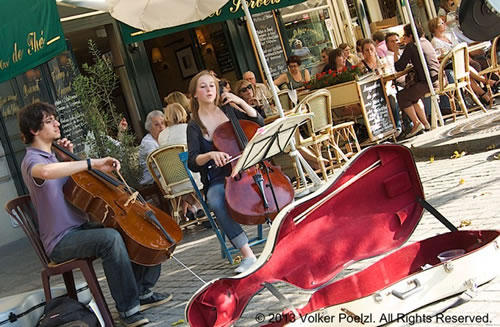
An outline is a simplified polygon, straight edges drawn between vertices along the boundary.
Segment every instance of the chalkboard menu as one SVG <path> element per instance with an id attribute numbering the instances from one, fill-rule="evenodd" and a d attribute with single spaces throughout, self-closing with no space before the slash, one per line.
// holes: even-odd
<path id="1" fill-rule="evenodd" d="M 69 64 L 69 53 L 66 52 L 48 62 L 48 66 L 55 89 L 56 97 L 54 104 L 56 106 L 63 136 L 72 141 L 74 145 L 74 152 L 78 154 L 84 151 L 86 132 L 86 125 L 83 112 L 80 101 L 73 91 L 71 84 L 74 77 L 72 68 Z"/>
<path id="2" fill-rule="evenodd" d="M 371 78 L 365 81 L 358 81 L 366 114 L 366 122 L 370 138 L 373 142 L 383 137 L 384 133 L 390 132 L 394 128 L 382 87 L 383 87 L 380 78 L 375 79 Z"/>
<path id="3" fill-rule="evenodd" d="M 285 52 L 282 46 L 278 31 L 278 29 L 274 15 L 272 11 L 262 12 L 263 13 L 253 14 L 252 16 L 256 29 L 258 37 L 263 49 L 273 80 L 282 73 L 287 71 Z"/>
<path id="4" fill-rule="evenodd" d="M 222 74 L 229 72 L 234 70 L 233 62 L 226 39 L 224 35 L 224 30 L 219 30 L 221 31 L 214 32 L 210 34 L 210 38 L 212 42 L 217 62 L 220 70 Z"/>

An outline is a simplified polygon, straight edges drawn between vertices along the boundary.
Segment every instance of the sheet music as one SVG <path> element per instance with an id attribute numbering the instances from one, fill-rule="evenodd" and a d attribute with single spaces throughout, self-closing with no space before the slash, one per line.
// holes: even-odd
<path id="1" fill-rule="evenodd" d="M 311 118 L 313 115 L 311 112 L 306 114 L 299 114 L 287 116 L 288 117 L 279 118 L 270 124 L 260 127 L 252 138 L 248 143 L 233 170 L 232 177 L 242 170 L 248 169 L 263 160 L 265 160 L 279 153 L 284 151 L 294 134 L 296 128 L 306 120 Z"/>

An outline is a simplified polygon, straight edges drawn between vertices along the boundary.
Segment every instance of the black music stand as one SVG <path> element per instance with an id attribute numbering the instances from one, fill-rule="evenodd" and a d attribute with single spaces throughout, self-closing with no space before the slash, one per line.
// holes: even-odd
<path id="1" fill-rule="evenodd" d="M 234 177 L 243 170 L 246 170 L 284 151 L 288 145 L 299 125 L 314 115 L 310 113 L 308 114 L 298 114 L 280 118 L 268 125 L 259 128 L 253 137 L 247 144 L 240 158 L 234 167 L 231 176 Z M 259 188 L 266 210 L 269 206 L 265 195 L 262 175 L 256 174 L 254 179 Z M 269 178 L 269 183 L 276 207 L 280 211 L 272 184 Z M 266 221 L 270 224 L 270 219 L 266 216 Z M 265 174 L 268 174 L 267 169 Z"/>

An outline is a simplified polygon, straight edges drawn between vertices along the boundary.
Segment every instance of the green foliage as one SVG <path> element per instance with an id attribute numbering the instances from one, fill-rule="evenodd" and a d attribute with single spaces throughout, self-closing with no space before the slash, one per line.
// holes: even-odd
<path id="1" fill-rule="evenodd" d="M 310 81 L 305 84 L 305 88 L 312 90 L 323 88 L 330 86 L 347 82 L 354 80 L 361 75 L 360 69 L 356 66 L 352 66 L 350 70 L 345 67 L 342 71 L 332 71 L 319 73 L 312 77 Z"/>
<path id="2" fill-rule="evenodd" d="M 139 167 L 138 160 L 138 149 L 135 143 L 135 136 L 128 130 L 117 134 L 117 139 L 113 139 L 110 135 L 116 134 L 119 123 L 122 117 L 117 113 L 112 94 L 118 85 L 118 76 L 114 73 L 112 64 L 108 58 L 103 56 L 93 40 L 88 40 L 89 51 L 92 56 L 94 62 L 91 66 L 86 63 L 82 65 L 83 70 L 83 74 L 77 74 L 73 82 L 73 88 L 76 94 L 80 99 L 88 125 L 89 133 L 87 137 L 87 142 L 89 146 L 88 156 L 96 158 L 110 156 L 119 160 L 121 164 L 121 172 L 127 183 L 133 186 L 137 186 L 142 175 L 142 171 Z"/>

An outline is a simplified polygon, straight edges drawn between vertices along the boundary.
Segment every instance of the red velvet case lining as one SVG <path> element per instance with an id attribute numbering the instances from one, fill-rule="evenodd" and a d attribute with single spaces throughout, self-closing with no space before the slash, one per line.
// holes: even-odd
<path id="1" fill-rule="evenodd" d="M 416 198 L 423 198 L 423 191 L 413 159 L 408 149 L 397 145 L 380 145 L 364 150 L 326 190 L 292 209 L 285 217 L 279 218 L 274 223 L 280 224 L 273 251 L 268 261 L 251 274 L 242 278 L 226 278 L 217 280 L 196 295 L 188 305 L 187 316 L 189 323 L 193 326 L 228 326 L 238 319 L 251 298 L 261 289 L 264 282 L 284 281 L 304 289 L 313 289 L 329 281 L 350 263 L 384 253 L 400 246 L 406 242 L 415 228 L 422 215 L 423 208 L 416 202 Z M 346 183 L 352 178 L 380 159 L 380 165 L 326 202 L 295 226 L 294 219 L 304 211 Z"/>

